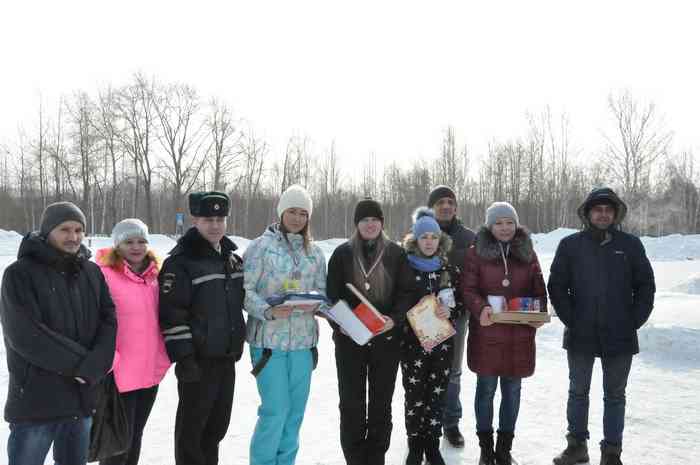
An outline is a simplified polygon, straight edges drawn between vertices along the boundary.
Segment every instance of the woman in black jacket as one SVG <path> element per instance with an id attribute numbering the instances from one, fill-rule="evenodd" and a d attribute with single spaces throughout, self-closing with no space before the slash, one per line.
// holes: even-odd
<path id="1" fill-rule="evenodd" d="M 405 323 L 402 330 L 401 351 L 402 380 L 405 392 L 405 418 L 409 452 L 405 465 L 421 465 L 424 456 L 431 465 L 445 465 L 439 449 L 440 439 L 442 431 L 443 403 L 448 384 L 454 349 L 454 341 L 451 337 L 428 351 L 424 349 L 410 325 Z M 448 263 L 448 254 L 452 246 L 452 240 L 448 234 L 442 232 L 431 209 L 421 208 L 414 213 L 414 223 L 411 231 L 403 241 L 416 286 L 412 300 L 413 305 L 429 294 L 437 296 L 441 304 L 435 313 L 438 318 L 454 322 L 463 313 L 461 297 L 456 302 L 459 275 L 454 265 Z"/>
<path id="2" fill-rule="evenodd" d="M 383 465 L 385 454 L 389 446 L 392 427 L 391 406 L 400 357 L 399 334 L 396 328 L 402 324 L 410 304 L 413 277 L 403 250 L 387 238 L 383 231 L 383 214 L 379 203 L 371 199 L 364 199 L 357 204 L 354 215 L 356 230 L 348 241 L 336 248 L 329 262 L 326 294 L 333 304 L 342 299 L 354 308 L 360 303 L 356 296 L 346 287 L 346 283 L 352 283 L 384 315 L 385 325 L 382 331 L 364 346 L 360 346 L 332 323 L 340 399 L 340 436 L 342 449 L 348 465 Z M 369 385 L 369 398 L 367 402 L 367 385 Z"/>

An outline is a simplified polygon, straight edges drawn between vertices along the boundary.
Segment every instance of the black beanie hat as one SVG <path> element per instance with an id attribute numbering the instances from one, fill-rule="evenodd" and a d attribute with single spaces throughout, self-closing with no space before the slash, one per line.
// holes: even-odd
<path id="1" fill-rule="evenodd" d="M 450 187 L 443 185 L 439 185 L 432 189 L 429 195 L 427 204 L 430 209 L 441 199 L 446 197 L 451 198 L 456 201 L 456 196 L 454 192 Z"/>
<path id="2" fill-rule="evenodd" d="M 379 218 L 384 223 L 384 218 L 381 206 L 377 201 L 368 197 L 361 200 L 356 204 L 354 214 L 354 221 L 355 227 L 363 218 L 372 217 Z"/>
<path id="3" fill-rule="evenodd" d="M 65 202 L 58 202 L 48 205 L 42 214 L 40 229 L 40 235 L 45 238 L 46 238 L 55 227 L 66 221 L 75 221 L 81 223 L 84 229 L 86 226 L 86 219 L 82 211 L 73 203 L 64 201 Z"/>
<path id="4" fill-rule="evenodd" d="M 210 191 L 212 192 L 194 192 L 189 194 L 189 206 L 191 215 L 197 217 L 223 217 L 228 216 L 230 200 L 227 194 L 222 192 Z"/>

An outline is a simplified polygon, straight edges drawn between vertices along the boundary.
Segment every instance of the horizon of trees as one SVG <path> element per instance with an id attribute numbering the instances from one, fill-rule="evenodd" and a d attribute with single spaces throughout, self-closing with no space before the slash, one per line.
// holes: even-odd
<path id="1" fill-rule="evenodd" d="M 580 227 L 576 209 L 594 186 L 608 185 L 616 189 L 630 207 L 624 229 L 647 235 L 698 232 L 698 184 L 693 151 L 675 151 L 672 134 L 655 104 L 639 102 L 627 91 L 607 98 L 611 127 L 596 143 L 599 148 L 585 157 L 572 141 L 569 115 L 554 115 L 548 107 L 536 114 L 527 114 L 528 131 L 525 136 L 492 141 L 484 154 L 474 154 L 458 141 L 453 127 L 447 126 L 433 157 L 377 166 L 376 154 L 372 154 L 354 171 L 343 170 L 334 143 L 318 151 L 308 137 L 290 137 L 283 153 L 273 154 L 266 140 L 238 120 L 231 106 L 216 98 L 203 98 L 191 85 L 157 80 L 138 73 L 126 85 L 102 87 L 94 96 L 83 90 L 62 98 L 50 113 L 40 101 L 33 129 L 20 129 L 15 141 L 0 145 L 0 228 L 25 232 L 38 229 L 41 213 L 47 204 L 60 200 L 72 200 L 86 212 L 88 234 L 110 234 L 113 224 L 126 217 L 140 217 L 154 233 L 175 233 L 177 212 L 188 213 L 187 194 L 197 190 L 219 190 L 227 192 L 233 200 L 228 233 L 254 238 L 276 219 L 276 203 L 282 191 L 291 184 L 305 185 L 315 201 L 311 227 L 316 238 L 349 237 L 354 227 L 352 219 L 355 202 L 368 195 L 382 201 L 386 229 L 393 238 L 401 238 L 410 227 L 412 210 L 426 203 L 431 188 L 441 183 L 453 187 L 458 197 L 458 214 L 471 229 L 483 223 L 485 210 L 492 201 L 507 200 L 515 206 L 523 223 L 536 233 L 563 227 Z"/>

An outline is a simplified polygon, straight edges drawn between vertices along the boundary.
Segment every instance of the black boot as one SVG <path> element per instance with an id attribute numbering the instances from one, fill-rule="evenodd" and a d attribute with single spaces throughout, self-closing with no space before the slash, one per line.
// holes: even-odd
<path id="1" fill-rule="evenodd" d="M 440 441 L 439 437 L 429 437 L 431 438 L 426 438 L 424 442 L 426 463 L 429 465 L 446 465 L 440 451 L 439 447 L 440 445 Z"/>
<path id="2" fill-rule="evenodd" d="M 614 445 L 608 444 L 603 441 L 600 445 L 601 447 L 601 456 L 600 465 L 623 465 L 620 458 L 621 452 L 622 450 L 620 445 Z"/>
<path id="3" fill-rule="evenodd" d="M 496 465 L 512 465 L 512 459 L 511 454 L 512 442 L 514 437 L 514 433 L 507 433 L 498 431 L 497 438 L 495 450 L 495 461 Z"/>
<path id="4" fill-rule="evenodd" d="M 444 434 L 449 443 L 454 447 L 459 448 L 463 448 L 465 444 L 465 441 L 463 436 L 459 430 L 458 426 L 451 427 L 443 428 Z"/>
<path id="5" fill-rule="evenodd" d="M 481 452 L 479 460 L 479 465 L 495 465 L 494 441 L 492 432 L 478 432 L 477 435 L 479 439 L 479 445 Z"/>
<path id="6" fill-rule="evenodd" d="M 406 465 L 421 465 L 423 461 L 424 445 L 424 440 L 419 437 L 409 437 L 408 440 L 408 447 L 409 451 L 406 460 Z"/>
<path id="7" fill-rule="evenodd" d="M 579 440 L 570 433 L 566 434 L 567 446 L 564 451 L 563 451 L 553 459 L 553 465 L 574 465 L 578 463 L 584 463 L 589 462 L 589 458 L 586 440 Z"/>

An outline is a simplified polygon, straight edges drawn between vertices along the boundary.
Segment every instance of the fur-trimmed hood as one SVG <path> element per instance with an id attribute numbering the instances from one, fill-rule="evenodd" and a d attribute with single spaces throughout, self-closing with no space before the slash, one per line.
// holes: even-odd
<path id="1" fill-rule="evenodd" d="M 534 249 L 529 231 L 523 226 L 519 226 L 516 230 L 513 240 L 511 241 L 510 254 L 515 259 L 525 263 L 530 263 L 534 255 Z M 476 254 L 483 259 L 490 260 L 501 259 L 501 250 L 498 242 L 496 238 L 486 226 L 482 226 L 477 233 L 475 241 Z"/>
<path id="2" fill-rule="evenodd" d="M 441 258 L 444 264 L 448 263 L 448 254 L 452 248 L 453 242 L 449 235 L 443 232 L 440 236 L 440 239 L 436 255 Z M 403 247 L 407 254 L 411 255 L 422 256 L 422 254 L 419 249 L 416 237 L 412 233 L 408 233 L 405 237 L 403 243 Z"/>

